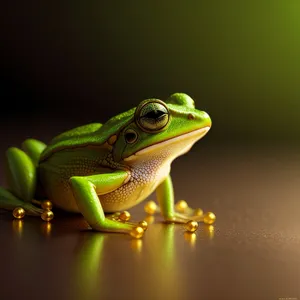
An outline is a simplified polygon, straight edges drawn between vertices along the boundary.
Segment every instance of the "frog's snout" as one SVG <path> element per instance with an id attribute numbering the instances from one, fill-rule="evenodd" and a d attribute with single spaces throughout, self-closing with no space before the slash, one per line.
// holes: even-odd
<path id="1" fill-rule="evenodd" d="M 210 128 L 212 124 L 211 118 L 210 117 L 207 112 L 202 111 L 197 112 L 199 113 L 189 113 L 187 117 L 188 119 L 192 121 L 196 121 L 202 127 L 208 127 Z"/>
<path id="2" fill-rule="evenodd" d="M 205 126 L 210 127 L 212 126 L 212 122 L 210 116 L 209 117 L 208 113 L 204 112 L 202 112 L 202 117 L 203 121 L 205 124 Z"/>

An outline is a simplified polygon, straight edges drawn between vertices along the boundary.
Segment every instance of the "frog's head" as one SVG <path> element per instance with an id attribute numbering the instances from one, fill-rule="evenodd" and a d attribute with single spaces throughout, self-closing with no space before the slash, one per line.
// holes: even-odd
<path id="1" fill-rule="evenodd" d="M 166 156 L 172 160 L 178 156 L 187 152 L 197 140 L 201 139 L 209 130 L 211 126 L 211 119 L 207 113 L 196 109 L 194 102 L 188 95 L 181 93 L 175 93 L 168 98 L 165 102 L 157 99 L 148 99 L 143 101 L 137 106 L 131 119 L 120 131 L 117 139 L 113 147 L 113 153 L 115 161 L 123 161 L 129 164 L 141 159 L 146 159 L 155 156 Z"/>

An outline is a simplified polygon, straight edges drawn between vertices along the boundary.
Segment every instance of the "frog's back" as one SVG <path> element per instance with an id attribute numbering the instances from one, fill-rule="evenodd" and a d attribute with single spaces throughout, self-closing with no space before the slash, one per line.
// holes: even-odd
<path id="1" fill-rule="evenodd" d="M 97 146 L 104 144 L 108 139 L 111 135 L 115 134 L 126 124 L 130 121 L 134 113 L 134 108 L 124 113 L 118 115 L 112 118 L 104 124 L 98 123 L 93 123 L 74 128 L 59 135 L 52 139 L 50 143 L 45 149 L 41 155 L 40 162 L 44 161 L 50 156 L 54 153 L 62 150 L 69 149 L 73 149 L 77 147 L 88 146 L 96 145 Z"/>
<path id="2" fill-rule="evenodd" d="M 51 143 L 57 143 L 63 141 L 69 140 L 71 138 L 78 137 L 82 137 L 86 135 L 88 135 L 98 130 L 103 125 L 100 123 L 93 123 L 81 126 L 80 126 L 62 133 L 52 139 Z"/>
<path id="3" fill-rule="evenodd" d="M 91 134 L 96 133 L 102 127 L 102 123 L 92 123 L 86 125 L 80 126 L 62 133 L 52 139 L 49 145 L 45 149 L 41 155 L 40 161 L 44 161 L 48 157 L 54 152 L 65 149 L 69 148 L 73 148 L 77 145 L 84 143 L 89 144 L 89 139 L 90 141 Z M 100 144 L 101 142 L 101 135 L 97 135 L 100 137 Z"/>

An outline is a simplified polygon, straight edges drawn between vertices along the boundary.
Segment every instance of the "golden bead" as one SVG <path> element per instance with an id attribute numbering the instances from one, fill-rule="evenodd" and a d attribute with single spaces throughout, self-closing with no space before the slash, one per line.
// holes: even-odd
<path id="1" fill-rule="evenodd" d="M 216 217 L 214 213 L 213 212 L 209 212 L 204 215 L 204 219 L 203 219 L 205 224 L 209 224 L 209 225 L 214 223 L 216 219 Z"/>
<path id="2" fill-rule="evenodd" d="M 144 207 L 145 212 L 152 215 L 153 213 L 154 215 L 157 209 L 157 206 L 155 202 L 153 201 L 149 201 L 149 203 L 148 201 Z"/>
<path id="3" fill-rule="evenodd" d="M 202 216 L 203 214 L 203 210 L 199 208 L 197 208 L 196 210 L 195 208 L 194 215 L 197 216 Z"/>
<path id="4" fill-rule="evenodd" d="M 146 231 L 148 227 L 148 223 L 144 220 L 142 222 L 141 220 L 138 224 L 140 228 L 141 226 L 145 232 Z"/>
<path id="5" fill-rule="evenodd" d="M 188 221 L 185 225 L 186 230 L 191 233 L 195 232 L 198 228 L 198 223 L 196 221 L 190 220 L 192 221 Z"/>
<path id="6" fill-rule="evenodd" d="M 119 220 L 120 212 L 117 212 L 111 215 L 111 219 L 117 221 Z"/>
<path id="7" fill-rule="evenodd" d="M 144 233 L 144 229 L 142 227 L 138 226 L 138 227 L 133 228 L 130 233 L 131 236 L 138 239 L 142 237 Z"/>
<path id="8" fill-rule="evenodd" d="M 13 210 L 13 214 L 14 218 L 18 219 L 22 219 L 25 215 L 25 210 L 21 207 L 17 207 Z"/>
<path id="9" fill-rule="evenodd" d="M 118 217 L 119 219 L 120 220 L 124 222 L 129 221 L 131 216 L 129 212 L 127 211 L 122 211 Z"/>
<path id="10" fill-rule="evenodd" d="M 185 200 L 181 200 L 179 201 L 175 204 L 175 208 L 177 211 L 182 213 L 185 212 L 185 211 L 188 207 L 188 205 L 186 201 Z"/>
<path id="11" fill-rule="evenodd" d="M 41 203 L 41 207 L 45 210 L 51 210 L 53 206 L 51 201 L 47 200 L 46 200 Z"/>
<path id="12" fill-rule="evenodd" d="M 50 221 L 54 218 L 54 215 L 52 211 L 44 211 L 41 215 L 42 220 L 49 222 Z"/>

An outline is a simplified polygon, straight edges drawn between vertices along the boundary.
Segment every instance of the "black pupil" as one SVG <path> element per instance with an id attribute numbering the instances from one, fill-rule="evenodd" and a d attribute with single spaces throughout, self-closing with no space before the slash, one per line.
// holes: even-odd
<path id="1" fill-rule="evenodd" d="M 157 119 L 166 114 L 166 113 L 160 110 L 153 110 L 149 112 L 142 117 L 144 117 L 152 119 Z"/>
<path id="2" fill-rule="evenodd" d="M 133 142 L 135 140 L 136 136 L 136 134 L 132 132 L 128 133 L 126 133 L 126 140 L 129 142 Z"/>

